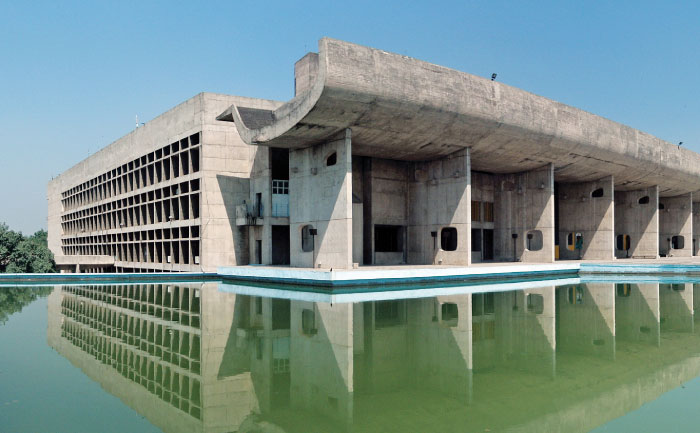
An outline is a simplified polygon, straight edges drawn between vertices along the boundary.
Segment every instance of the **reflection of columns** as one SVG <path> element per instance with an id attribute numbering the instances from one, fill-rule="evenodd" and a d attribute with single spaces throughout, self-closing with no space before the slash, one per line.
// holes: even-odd
<path id="1" fill-rule="evenodd" d="M 614 253 L 613 237 L 614 225 L 614 185 L 612 175 L 594 182 L 558 183 L 559 221 L 559 258 L 564 259 L 577 259 L 612 260 Z M 576 242 L 579 233 L 582 237 L 582 244 L 579 251 Z"/>
<path id="2" fill-rule="evenodd" d="M 510 368 L 548 375 L 554 375 L 556 366 L 555 286 L 497 293 L 496 327 L 497 345 L 500 361 Z"/>
<path id="3" fill-rule="evenodd" d="M 348 424 L 352 422 L 353 410 L 354 376 L 353 303 L 334 304 L 291 301 L 291 340 L 290 344 L 291 406 L 320 412 L 332 418 Z"/>
<path id="4" fill-rule="evenodd" d="M 688 193 L 680 196 L 664 198 L 659 198 L 659 250 L 664 254 L 673 256 L 688 257 L 692 255 L 692 193 Z"/>
<path id="5" fill-rule="evenodd" d="M 410 375 L 417 387 L 428 389 L 469 401 L 471 397 L 472 375 L 472 307 L 470 294 L 463 294 L 413 300 L 409 301 L 408 322 L 411 338 L 408 343 L 412 349 L 409 358 L 415 369 L 415 374 Z"/>
<path id="6" fill-rule="evenodd" d="M 659 284 L 661 327 L 662 331 L 692 332 L 694 328 L 693 313 L 693 283 L 672 283 L 668 284 Z"/>
<path id="7" fill-rule="evenodd" d="M 648 343 L 659 346 L 660 342 L 659 309 L 659 288 L 657 283 L 638 284 L 618 283 L 615 287 L 615 329 L 616 337 L 622 340 Z"/>
<path id="8" fill-rule="evenodd" d="M 520 173 L 495 176 L 494 207 L 495 216 L 494 243 L 494 252 L 496 260 L 505 261 L 519 260 L 525 262 L 543 262 L 548 263 L 554 261 L 554 199 L 553 164 L 548 164 L 542 168 Z M 528 233 L 533 237 L 528 246 Z"/>
<path id="9" fill-rule="evenodd" d="M 640 257 L 657 258 L 659 253 L 659 221 L 658 198 L 658 185 L 643 190 L 631 191 L 615 191 L 615 215 L 616 257 L 621 258 L 630 257 L 635 258 Z M 617 237 L 629 235 L 629 251 L 622 238 L 617 243 Z M 619 245 L 623 249 L 616 249 Z"/>
<path id="10" fill-rule="evenodd" d="M 594 355 L 614 359 L 615 355 L 615 305 L 614 288 L 612 283 L 589 283 L 577 285 L 562 286 L 557 289 L 557 294 L 559 306 L 557 345 L 562 352 Z"/>
<path id="11" fill-rule="evenodd" d="M 700 202 L 692 202 L 692 225 L 693 239 L 691 247 L 693 256 L 700 255 Z"/>

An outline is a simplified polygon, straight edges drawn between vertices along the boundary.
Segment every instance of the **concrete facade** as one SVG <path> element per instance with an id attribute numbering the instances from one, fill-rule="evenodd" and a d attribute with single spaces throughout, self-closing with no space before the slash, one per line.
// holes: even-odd
<path id="1" fill-rule="evenodd" d="M 286 103 L 203 92 L 128 134 L 51 181 L 48 187 L 49 244 L 63 272 L 213 271 L 222 266 L 258 264 L 347 269 L 362 265 L 468 265 L 488 260 L 550 263 L 557 259 L 607 260 L 627 257 L 690 256 L 696 254 L 700 238 L 693 230 L 693 192 L 700 191 L 700 155 L 642 132 L 504 84 L 399 55 L 323 37 L 317 53 L 310 53 L 294 64 L 295 97 Z"/>

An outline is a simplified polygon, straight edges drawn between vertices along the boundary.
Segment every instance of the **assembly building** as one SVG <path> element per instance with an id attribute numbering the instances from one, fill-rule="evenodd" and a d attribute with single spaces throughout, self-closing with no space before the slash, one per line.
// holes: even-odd
<path id="1" fill-rule="evenodd" d="M 700 228 L 693 192 L 700 191 L 700 155 L 627 126 L 498 82 L 400 55 L 332 39 L 320 39 L 318 53 L 309 53 L 294 65 L 295 98 L 283 102 L 207 93 L 195 96 L 126 135 L 55 178 L 48 185 L 48 243 L 62 272 L 101 272 L 216 271 L 218 267 L 257 264 L 346 269 L 366 265 L 467 265 L 484 261 L 513 261 L 549 263 L 559 259 L 608 260 L 631 257 L 695 256 Z"/>

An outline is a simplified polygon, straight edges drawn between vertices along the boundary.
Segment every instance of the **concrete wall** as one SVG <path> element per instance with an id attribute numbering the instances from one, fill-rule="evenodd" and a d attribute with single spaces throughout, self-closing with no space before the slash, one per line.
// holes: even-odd
<path id="1" fill-rule="evenodd" d="M 657 258 L 659 253 L 659 221 L 658 198 L 658 185 L 647 189 L 632 191 L 615 191 L 615 236 L 626 234 L 630 236 L 630 243 L 629 256 L 633 258 L 640 257 Z M 616 257 L 623 258 L 627 256 L 627 251 L 615 249 Z M 640 205 L 639 200 L 647 196 L 650 202 Z"/>
<path id="2" fill-rule="evenodd" d="M 614 256 L 614 189 L 612 176 L 591 182 L 565 183 L 558 184 L 558 195 L 559 259 L 577 259 L 612 260 Z M 572 251 L 567 248 L 567 237 L 569 233 L 581 233 L 583 238 L 583 245 L 580 251 L 576 249 Z M 603 190 L 603 197 L 593 197 L 592 193 L 599 189 Z"/>
<path id="3" fill-rule="evenodd" d="M 695 256 L 700 255 L 700 202 L 693 202 L 692 211 L 693 241 L 693 255 Z"/>
<path id="4" fill-rule="evenodd" d="M 494 197 L 495 227 L 494 236 L 494 254 L 496 260 L 506 261 L 513 260 L 514 255 L 512 234 L 517 234 L 515 253 L 515 259 L 527 262 L 539 262 L 550 263 L 554 261 L 554 227 L 553 166 L 550 164 L 544 167 L 527 172 L 497 176 Z M 538 230 L 542 232 L 542 249 L 538 251 L 526 250 L 526 234 L 532 230 Z"/>
<path id="5" fill-rule="evenodd" d="M 471 213 L 470 178 L 469 156 L 468 148 L 442 159 L 413 164 L 413 181 L 409 184 L 408 247 L 408 264 L 435 264 L 466 265 L 470 264 Z M 457 228 L 457 250 L 447 251 L 441 248 L 441 230 L 447 227 Z M 431 232 L 436 232 L 437 238 L 432 237 Z"/>
<path id="6" fill-rule="evenodd" d="M 329 142 L 308 148 L 290 151 L 290 234 L 291 266 L 299 267 L 352 268 L 352 185 L 351 134 L 349 128 Z M 302 252 L 301 235 L 302 227 L 309 224 L 319 231 L 315 238 L 314 252 Z M 334 151 L 337 155 L 337 163 L 332 166 L 326 166 L 326 160 Z"/>
<path id="7" fill-rule="evenodd" d="M 661 253 L 678 257 L 688 257 L 692 255 L 692 193 L 674 197 L 665 197 L 659 199 L 659 208 L 662 204 L 665 209 L 659 209 L 659 249 Z M 671 241 L 674 236 L 683 236 L 684 240 L 684 244 L 682 249 L 678 249 L 672 248 Z"/>

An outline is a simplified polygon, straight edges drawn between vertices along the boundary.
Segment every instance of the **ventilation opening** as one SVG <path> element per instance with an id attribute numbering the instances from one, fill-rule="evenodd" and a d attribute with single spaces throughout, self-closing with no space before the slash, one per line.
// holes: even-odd
<path id="1" fill-rule="evenodd" d="M 671 239 L 671 248 L 674 249 L 683 249 L 684 247 L 684 236 L 676 235 L 678 236 L 673 236 Z"/>
<path id="2" fill-rule="evenodd" d="M 337 161 L 337 153 L 335 152 L 326 158 L 326 166 L 331 166 L 336 165 Z"/>
<path id="3" fill-rule="evenodd" d="M 591 193 L 591 197 L 594 198 L 599 198 L 604 196 L 604 192 L 603 188 L 598 188 Z"/>
<path id="4" fill-rule="evenodd" d="M 638 200 L 638 204 L 649 204 L 650 200 L 650 197 L 648 196 L 643 196 Z"/>
<path id="5" fill-rule="evenodd" d="M 527 250 L 532 251 L 540 251 L 543 247 L 543 233 L 539 230 L 532 230 L 527 233 L 526 238 L 526 244 Z"/>
<path id="6" fill-rule="evenodd" d="M 447 251 L 455 251 L 457 248 L 457 232 L 456 228 L 452 227 L 446 227 L 441 230 L 441 249 Z"/>

